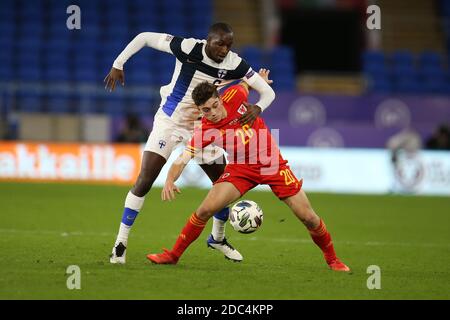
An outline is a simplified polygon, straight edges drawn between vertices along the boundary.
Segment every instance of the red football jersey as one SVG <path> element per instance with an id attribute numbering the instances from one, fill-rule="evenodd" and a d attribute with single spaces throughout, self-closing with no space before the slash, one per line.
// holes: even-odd
<path id="1" fill-rule="evenodd" d="M 252 126 L 240 124 L 239 119 L 247 110 L 243 102 L 248 100 L 248 93 L 246 89 L 240 85 L 234 85 L 227 89 L 221 97 L 227 113 L 227 117 L 216 123 L 209 121 L 204 116 L 200 127 L 195 129 L 193 137 L 185 149 L 192 154 L 195 154 L 208 145 L 212 143 L 224 149 L 228 154 L 228 160 L 230 164 L 270 165 L 275 159 L 282 164 L 288 162 L 282 159 L 277 145 L 263 119 L 259 117 L 255 120 Z"/>

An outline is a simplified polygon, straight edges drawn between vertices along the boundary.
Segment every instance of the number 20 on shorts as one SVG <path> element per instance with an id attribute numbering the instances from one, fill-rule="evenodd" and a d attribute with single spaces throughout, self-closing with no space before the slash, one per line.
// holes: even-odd
<path id="1" fill-rule="evenodd" d="M 285 184 L 288 185 L 292 184 L 297 182 L 296 178 L 295 178 L 290 170 L 291 169 L 283 169 L 285 170 L 281 170 L 280 173 L 281 176 L 284 176 L 285 180 Z"/>

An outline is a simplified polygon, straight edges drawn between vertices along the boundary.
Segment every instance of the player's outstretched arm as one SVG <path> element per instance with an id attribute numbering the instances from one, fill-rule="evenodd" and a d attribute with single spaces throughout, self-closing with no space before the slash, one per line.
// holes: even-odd
<path id="1" fill-rule="evenodd" d="M 163 190 L 162 189 L 161 197 L 163 201 L 169 200 L 170 201 L 175 199 L 175 193 L 181 193 L 180 189 L 175 185 L 175 182 L 180 176 L 188 162 L 192 159 L 192 155 L 188 152 L 185 151 L 176 159 L 172 165 L 169 170 Z"/>
<path id="2" fill-rule="evenodd" d="M 105 85 L 105 89 L 112 91 L 115 89 L 115 85 L 118 80 L 124 87 L 124 73 L 123 69 L 124 65 L 129 58 L 140 50 L 146 46 L 151 47 L 157 50 L 172 53 L 170 49 L 170 42 L 173 37 L 167 34 L 150 32 L 144 32 L 137 35 L 125 48 L 114 61 L 113 66 L 108 74 L 104 79 Z"/>

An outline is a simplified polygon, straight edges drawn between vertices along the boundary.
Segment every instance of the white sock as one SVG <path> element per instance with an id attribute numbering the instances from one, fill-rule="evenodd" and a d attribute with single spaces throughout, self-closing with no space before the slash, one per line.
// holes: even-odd
<path id="1" fill-rule="evenodd" d="M 131 226 L 128 226 L 123 223 L 121 223 L 120 226 L 116 241 L 115 246 L 118 245 L 119 242 L 122 242 L 126 247 L 127 245 L 127 244 L 129 233 L 131 229 Z"/>
<path id="2" fill-rule="evenodd" d="M 223 240 L 225 236 L 225 229 L 226 221 L 221 220 L 214 217 L 213 216 L 213 220 L 212 235 L 214 239 L 214 240 L 219 241 L 219 242 Z"/>
<path id="3" fill-rule="evenodd" d="M 120 241 L 126 246 L 127 244 L 129 233 L 136 217 L 139 212 L 142 208 L 144 203 L 145 197 L 138 197 L 133 194 L 129 191 L 125 200 L 125 207 L 122 219 L 117 237 L 115 244 L 116 246 Z M 128 216 L 132 216 L 132 220 L 126 219 Z M 127 223 L 125 225 L 124 221 Z"/>

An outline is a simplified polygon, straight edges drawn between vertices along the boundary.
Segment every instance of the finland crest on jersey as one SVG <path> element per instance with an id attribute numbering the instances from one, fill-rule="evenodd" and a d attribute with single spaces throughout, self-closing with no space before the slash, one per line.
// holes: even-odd
<path id="1" fill-rule="evenodd" d="M 222 79 L 226 76 L 227 72 L 228 71 L 224 69 L 220 69 L 218 72 L 218 77 Z"/>
<path id="2" fill-rule="evenodd" d="M 179 37 L 167 38 L 170 43 L 170 49 L 176 58 L 174 73 L 171 81 L 168 85 L 161 87 L 161 108 L 174 122 L 187 128 L 192 129 L 193 123 L 200 115 L 198 109 L 194 104 L 191 95 L 194 88 L 201 82 L 206 81 L 213 83 L 219 86 L 223 86 L 235 80 L 243 78 L 251 72 L 250 66 L 234 52 L 230 51 L 222 63 L 217 63 L 207 57 L 205 52 L 206 40 L 188 39 L 184 39 Z"/>

